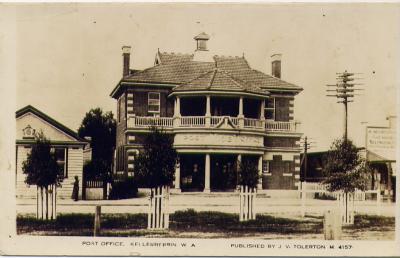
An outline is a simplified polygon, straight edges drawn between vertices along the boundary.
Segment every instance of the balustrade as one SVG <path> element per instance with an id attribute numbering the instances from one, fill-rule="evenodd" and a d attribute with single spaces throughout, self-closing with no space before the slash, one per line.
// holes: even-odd
<path id="1" fill-rule="evenodd" d="M 157 126 L 165 128 L 184 127 L 214 127 L 220 123 L 224 118 L 224 116 L 214 116 L 208 117 L 210 122 L 207 125 L 205 116 L 197 116 L 169 117 L 152 117 L 130 116 L 127 124 L 128 128 L 140 128 L 152 126 Z M 241 118 L 235 117 L 229 117 L 229 118 L 233 125 L 241 128 L 242 127 L 249 129 L 253 129 L 270 131 L 279 132 L 296 132 L 296 122 L 292 121 L 291 122 L 277 121 L 269 121 L 257 119 L 249 118 L 242 118 L 242 124 L 239 123 Z M 173 123 L 175 118 L 177 120 L 175 124 Z"/>

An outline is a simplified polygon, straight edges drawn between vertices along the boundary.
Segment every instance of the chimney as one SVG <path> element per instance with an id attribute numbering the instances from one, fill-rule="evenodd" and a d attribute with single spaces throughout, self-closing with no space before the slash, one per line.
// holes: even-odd
<path id="1" fill-rule="evenodd" d="M 277 78 L 281 78 L 281 60 L 282 54 L 274 54 L 271 56 L 272 66 L 271 64 L 272 70 L 272 76 L 276 77 Z"/>
<path id="2" fill-rule="evenodd" d="M 209 51 L 207 47 L 207 43 L 210 38 L 210 36 L 203 32 L 198 35 L 194 37 L 194 38 L 196 42 L 196 49 L 194 53 L 193 60 L 193 61 L 206 62 L 214 62 L 213 56 L 212 52 Z"/>
<path id="3" fill-rule="evenodd" d="M 129 75 L 130 73 L 130 56 L 131 46 L 124 46 L 122 47 L 123 57 L 123 77 L 125 77 Z"/>
<path id="4" fill-rule="evenodd" d="M 207 46 L 207 42 L 210 38 L 211 37 L 204 32 L 203 32 L 193 38 L 196 40 L 196 51 L 208 51 Z"/>

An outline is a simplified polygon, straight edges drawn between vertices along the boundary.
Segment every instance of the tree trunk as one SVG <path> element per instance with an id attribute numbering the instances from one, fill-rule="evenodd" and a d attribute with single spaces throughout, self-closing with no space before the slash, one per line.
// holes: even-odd
<path id="1" fill-rule="evenodd" d="M 36 211 L 36 217 L 38 220 L 39 216 L 39 188 L 37 185 L 36 203 L 37 204 Z"/>
<path id="2" fill-rule="evenodd" d="M 346 191 L 345 196 L 345 212 L 346 220 L 347 222 L 348 214 L 348 194 Z"/>
<path id="3" fill-rule="evenodd" d="M 43 187 L 40 187 L 41 197 L 41 219 L 43 219 Z"/>
<path id="4" fill-rule="evenodd" d="M 53 200 L 54 198 L 54 185 L 51 185 L 50 188 L 51 192 L 50 196 L 51 204 L 51 220 L 53 220 L 54 204 Z"/>
<path id="5" fill-rule="evenodd" d="M 46 199 L 46 220 L 48 220 L 48 186 L 45 187 Z"/>

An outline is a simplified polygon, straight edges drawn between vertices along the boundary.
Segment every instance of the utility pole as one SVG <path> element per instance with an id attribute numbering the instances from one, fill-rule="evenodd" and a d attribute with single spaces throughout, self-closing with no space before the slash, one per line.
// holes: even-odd
<path id="1" fill-rule="evenodd" d="M 308 149 L 315 146 L 310 146 L 313 144 L 315 144 L 315 142 L 310 142 L 307 136 L 305 136 L 302 140 L 301 138 L 300 144 L 304 149 L 304 151 L 303 158 L 302 158 L 300 166 L 304 165 L 303 181 L 306 181 L 308 168 L 308 160 L 307 153 Z"/>
<path id="2" fill-rule="evenodd" d="M 327 89 L 327 93 L 334 92 L 336 94 L 328 94 L 327 97 L 334 97 L 338 99 L 337 103 L 344 103 L 344 138 L 346 142 L 348 138 L 348 103 L 353 102 L 354 95 L 359 95 L 354 93 L 355 91 L 364 90 L 359 88 L 354 88 L 355 85 L 362 85 L 361 83 L 357 83 L 351 82 L 357 79 L 362 79 L 360 78 L 356 78 L 352 77 L 357 73 L 350 73 L 346 70 L 342 73 L 337 73 L 337 83 L 333 85 L 326 85 L 329 87 L 333 87 L 336 89 Z"/>

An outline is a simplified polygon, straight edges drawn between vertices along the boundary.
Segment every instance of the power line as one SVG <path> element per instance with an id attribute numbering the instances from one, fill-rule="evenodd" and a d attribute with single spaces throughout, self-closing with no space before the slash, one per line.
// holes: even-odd
<path id="1" fill-rule="evenodd" d="M 344 121 L 344 138 L 347 142 L 348 134 L 348 103 L 354 102 L 354 97 L 361 94 L 355 94 L 355 91 L 361 91 L 365 89 L 359 88 L 353 88 L 357 85 L 363 85 L 363 83 L 356 83 L 352 82 L 364 78 L 358 78 L 352 77 L 357 74 L 362 74 L 360 73 L 351 73 L 346 70 L 342 73 L 336 73 L 337 75 L 336 79 L 338 83 L 325 85 L 329 88 L 326 90 L 328 94 L 326 96 L 330 97 L 334 97 L 338 99 L 337 103 L 344 103 L 344 114 L 345 112 Z M 328 87 L 333 87 L 336 89 L 331 89 Z"/>

